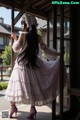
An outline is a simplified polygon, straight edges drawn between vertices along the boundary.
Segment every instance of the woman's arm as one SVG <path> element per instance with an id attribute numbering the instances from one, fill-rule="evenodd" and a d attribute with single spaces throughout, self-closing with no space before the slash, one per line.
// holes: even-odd
<path id="1" fill-rule="evenodd" d="M 11 39 L 12 37 L 14 41 L 19 41 L 21 43 L 23 40 L 23 33 L 21 31 L 17 40 L 17 38 L 16 34 L 12 33 L 11 35 Z"/>
<path id="2" fill-rule="evenodd" d="M 45 53 L 51 56 L 60 56 L 60 53 L 55 50 L 56 49 L 51 49 L 48 47 L 47 46 L 42 40 L 40 36 L 39 35 L 39 39 L 38 39 L 41 47 L 44 51 Z"/>
<path id="3" fill-rule="evenodd" d="M 18 38 L 18 40 L 16 36 L 16 35 L 12 33 L 11 36 L 12 39 L 13 37 L 14 41 L 12 47 L 14 52 L 16 53 L 21 51 L 22 47 L 23 39 L 23 34 L 21 32 L 20 34 Z"/>

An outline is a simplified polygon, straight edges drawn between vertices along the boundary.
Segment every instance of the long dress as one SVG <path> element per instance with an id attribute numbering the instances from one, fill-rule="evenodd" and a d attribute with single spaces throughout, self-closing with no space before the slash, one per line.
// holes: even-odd
<path id="1" fill-rule="evenodd" d="M 40 57 L 40 55 L 39 54 L 36 63 L 39 67 L 40 68 L 34 69 L 30 69 L 25 65 L 27 61 L 27 59 L 24 63 L 22 60 L 22 64 L 19 65 L 16 58 L 14 65 L 14 67 L 12 71 L 11 76 L 9 80 L 8 86 L 6 90 L 5 97 L 8 101 L 16 102 L 17 103 L 30 104 L 34 102 L 35 106 L 38 106 L 45 105 L 52 102 L 59 94 L 60 90 L 60 58 L 58 57 L 54 60 L 52 60 L 48 61 Z M 14 40 L 13 46 L 12 47 L 14 52 L 18 52 L 18 53 L 23 51 L 23 49 L 25 49 L 27 45 L 26 38 L 26 33 L 20 33 L 23 34 L 24 41 L 22 45 L 21 46 L 17 39 L 17 41 Z M 42 42 L 41 47 L 47 55 L 53 58 L 55 56 L 53 56 L 56 51 L 55 49 L 51 49 L 47 47 L 45 43 L 43 43 Z M 64 79 L 66 79 L 66 76 L 64 76 Z"/>

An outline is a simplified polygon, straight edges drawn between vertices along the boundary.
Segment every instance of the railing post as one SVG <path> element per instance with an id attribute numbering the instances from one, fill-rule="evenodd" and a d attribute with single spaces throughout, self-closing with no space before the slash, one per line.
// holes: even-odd
<path id="1" fill-rule="evenodd" d="M 53 48 L 56 49 L 57 47 L 57 6 L 55 6 L 57 5 L 53 6 L 53 19 L 52 17 L 53 21 Z M 55 120 L 56 118 L 56 97 L 55 99 L 52 103 L 52 120 Z"/>
<path id="2" fill-rule="evenodd" d="M 1 82 L 3 79 L 3 66 L 1 64 Z"/>
<path id="3" fill-rule="evenodd" d="M 13 5 L 11 9 L 11 33 L 15 32 L 14 31 L 14 0 L 12 1 Z M 12 48 L 11 50 L 11 69 L 13 69 L 14 59 L 14 53 Z M 10 44 L 13 44 L 13 37 L 12 39 L 12 43 Z"/>

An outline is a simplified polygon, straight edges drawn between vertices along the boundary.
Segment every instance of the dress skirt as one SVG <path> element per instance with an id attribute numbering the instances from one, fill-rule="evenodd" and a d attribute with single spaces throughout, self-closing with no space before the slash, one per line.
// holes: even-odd
<path id="1" fill-rule="evenodd" d="M 13 70 L 11 74 L 11 75 L 7 89 L 5 94 L 5 98 L 9 101 L 15 102 L 17 103 L 30 104 L 34 102 L 35 106 L 38 106 L 45 105 L 52 102 L 59 94 L 60 90 L 60 60 L 58 57 L 56 60 L 52 61 L 48 61 L 43 59 L 39 57 L 37 59 L 37 65 L 39 68 L 34 69 L 30 69 L 24 65 L 18 65 L 17 61 L 15 62 Z"/>

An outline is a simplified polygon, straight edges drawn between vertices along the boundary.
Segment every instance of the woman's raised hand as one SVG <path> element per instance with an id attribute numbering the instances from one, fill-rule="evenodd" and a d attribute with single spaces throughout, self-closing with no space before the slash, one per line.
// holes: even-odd
<path id="1" fill-rule="evenodd" d="M 16 34 L 12 33 L 11 35 L 11 39 L 12 37 L 13 39 L 17 40 L 17 38 Z"/>

